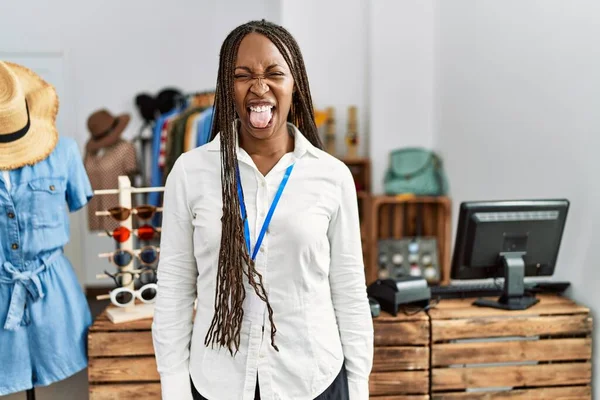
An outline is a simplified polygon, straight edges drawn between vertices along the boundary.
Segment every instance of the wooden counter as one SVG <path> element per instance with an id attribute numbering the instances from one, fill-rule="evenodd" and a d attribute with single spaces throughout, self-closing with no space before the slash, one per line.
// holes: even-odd
<path id="1" fill-rule="evenodd" d="M 528 310 L 508 311 L 472 306 L 473 299 L 443 300 L 433 309 L 413 315 L 400 314 L 394 317 L 384 312 L 374 320 L 375 338 L 374 364 L 370 378 L 370 398 L 376 400 L 482 400 L 591 399 L 592 319 L 588 308 L 560 296 L 542 295 L 538 304 Z M 88 335 L 90 400 L 160 399 L 160 383 L 155 361 L 151 332 L 151 319 L 113 325 L 103 312 L 93 324 Z"/>

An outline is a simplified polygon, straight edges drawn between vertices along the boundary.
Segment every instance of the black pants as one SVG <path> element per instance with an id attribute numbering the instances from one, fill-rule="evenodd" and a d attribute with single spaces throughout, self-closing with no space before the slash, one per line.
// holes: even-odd
<path id="1" fill-rule="evenodd" d="M 314 400 L 348 400 L 349 398 L 347 376 L 345 367 L 343 364 L 341 371 L 329 387 Z M 192 392 L 194 400 L 208 400 L 198 392 L 192 382 Z M 260 395 L 258 383 L 258 378 L 255 393 L 255 400 L 260 400 Z"/>

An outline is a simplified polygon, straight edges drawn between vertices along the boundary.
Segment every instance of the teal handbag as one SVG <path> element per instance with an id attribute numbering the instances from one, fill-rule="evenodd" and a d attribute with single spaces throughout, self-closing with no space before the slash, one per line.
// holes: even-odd
<path id="1" fill-rule="evenodd" d="M 406 194 L 413 194 L 417 196 L 445 196 L 448 192 L 448 184 L 446 175 L 440 157 L 432 151 L 422 148 L 404 148 L 392 151 L 390 157 L 390 166 L 384 177 L 384 192 L 389 195 Z"/>

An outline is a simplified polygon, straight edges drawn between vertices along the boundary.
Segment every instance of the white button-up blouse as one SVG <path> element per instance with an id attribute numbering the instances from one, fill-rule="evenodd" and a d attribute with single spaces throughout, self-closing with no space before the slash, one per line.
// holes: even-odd
<path id="1" fill-rule="evenodd" d="M 239 352 L 233 358 L 225 348 L 205 346 L 204 341 L 214 313 L 215 290 L 221 234 L 222 209 L 220 143 L 219 135 L 210 143 L 180 155 L 167 180 L 164 196 L 160 262 L 158 268 L 158 291 L 153 324 L 153 340 L 164 400 L 191 400 L 190 376 L 199 393 L 211 400 L 252 400 L 258 375 L 262 400 L 283 399 L 312 400 L 329 387 L 345 363 L 348 377 L 350 400 L 368 400 L 368 380 L 373 360 L 373 327 L 366 291 L 356 191 L 353 178 L 347 166 L 332 156 L 314 147 L 291 123 L 287 125 L 295 140 L 294 151 L 285 155 L 266 176 L 262 175 L 246 152 L 237 145 L 238 159 L 253 249 L 269 208 L 287 167 L 296 163 L 277 206 L 255 261 L 257 270 L 262 274 L 277 330 L 275 340 L 279 353 L 271 345 L 271 330 L 265 303 L 259 299 L 246 279 L 246 294 Z M 195 319 L 193 313 L 195 299 L 197 303 Z"/>

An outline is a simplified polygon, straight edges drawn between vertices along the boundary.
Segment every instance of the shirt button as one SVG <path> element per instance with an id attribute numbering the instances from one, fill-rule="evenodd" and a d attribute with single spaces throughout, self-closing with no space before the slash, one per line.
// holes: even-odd
<path id="1" fill-rule="evenodd" d="M 11 247 L 13 250 L 17 250 L 19 247 L 20 246 L 16 243 L 13 243 L 11 246 Z"/>
<path id="2" fill-rule="evenodd" d="M 261 184 L 261 187 L 265 188 L 264 187 L 266 186 L 265 182 L 261 182 L 260 186 Z"/>
<path id="3" fill-rule="evenodd" d="M 7 215 L 9 219 L 13 219 L 15 218 L 15 214 L 11 212 L 10 211 Z"/>
<path id="4" fill-rule="evenodd" d="M 54 185 L 50 185 L 49 188 L 52 192 L 53 191 L 55 190 L 55 186 Z"/>
<path id="5" fill-rule="evenodd" d="M 264 253 L 265 250 L 264 247 L 261 247 L 260 250 L 261 253 Z"/>

